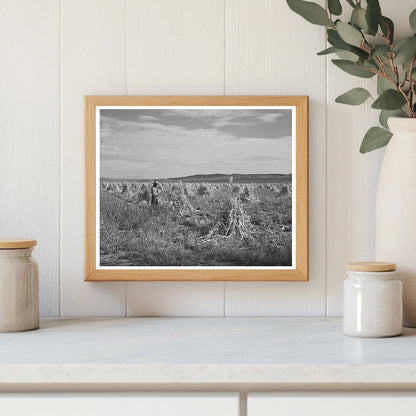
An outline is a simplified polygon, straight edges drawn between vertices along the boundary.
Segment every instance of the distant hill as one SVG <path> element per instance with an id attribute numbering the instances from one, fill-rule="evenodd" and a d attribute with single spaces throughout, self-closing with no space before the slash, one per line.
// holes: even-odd
<path id="1" fill-rule="evenodd" d="M 195 175 L 183 177 L 173 178 L 169 178 L 164 181 L 169 182 L 176 182 L 180 181 L 185 182 L 210 182 L 214 183 L 229 182 L 231 175 L 234 183 L 235 182 L 242 182 L 246 183 L 257 182 L 286 182 L 290 183 L 292 179 L 292 174 L 236 174 L 230 175 L 224 174 L 210 174 L 208 175 Z"/>
<path id="2" fill-rule="evenodd" d="M 170 178 L 158 178 L 157 180 L 162 183 L 177 182 L 181 181 L 184 182 L 193 182 L 224 183 L 228 183 L 232 175 L 233 178 L 233 183 L 252 183 L 267 182 L 271 183 L 275 182 L 280 183 L 292 183 L 292 174 L 234 174 L 230 175 L 224 174 L 208 174 L 206 175 L 200 174 L 198 175 L 194 175 L 182 177 Z M 117 179 L 101 178 L 100 182 L 148 182 L 153 179 Z"/>

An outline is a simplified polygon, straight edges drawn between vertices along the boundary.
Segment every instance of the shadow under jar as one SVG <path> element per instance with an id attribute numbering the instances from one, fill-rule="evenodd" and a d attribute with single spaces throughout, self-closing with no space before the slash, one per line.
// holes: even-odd
<path id="1" fill-rule="evenodd" d="M 402 284 L 397 275 L 395 263 L 377 262 L 359 262 L 346 265 L 348 277 L 344 282 L 343 293 L 343 333 L 348 336 L 361 337 L 389 337 L 401 335 L 402 331 L 403 308 L 402 303 Z"/>
<path id="2" fill-rule="evenodd" d="M 12 239 L 0 239 L 0 332 L 16 332 L 37 329 L 39 326 L 39 290 L 38 267 L 37 263 L 31 255 L 33 248 L 36 244 L 36 240 Z"/>

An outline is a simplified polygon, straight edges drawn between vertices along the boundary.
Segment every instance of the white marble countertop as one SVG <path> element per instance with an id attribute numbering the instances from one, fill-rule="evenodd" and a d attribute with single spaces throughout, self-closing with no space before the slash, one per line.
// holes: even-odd
<path id="1" fill-rule="evenodd" d="M 360 339 L 342 336 L 342 319 L 324 318 L 110 318 L 106 319 L 91 318 L 87 319 L 58 319 L 42 320 L 40 330 L 29 332 L 0 335 L 0 387 L 60 383 L 69 384 L 170 386 L 241 386 L 303 386 L 366 385 L 370 386 L 397 385 L 416 387 L 416 329 L 405 328 L 402 337 L 379 339 Z"/>

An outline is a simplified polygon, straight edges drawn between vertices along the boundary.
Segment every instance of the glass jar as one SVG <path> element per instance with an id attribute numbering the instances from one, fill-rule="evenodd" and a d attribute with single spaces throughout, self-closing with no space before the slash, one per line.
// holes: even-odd
<path id="1" fill-rule="evenodd" d="M 33 248 L 36 244 L 36 240 L 7 239 L 9 240 L 0 240 L 0 332 L 14 332 L 31 330 L 39 327 L 39 294 L 38 265 L 31 255 Z"/>
<path id="2" fill-rule="evenodd" d="M 347 263 L 347 270 L 348 278 L 344 280 L 343 295 L 343 333 L 348 336 L 363 337 L 388 337 L 401 335 L 403 314 L 402 299 L 402 284 L 397 275 L 395 264 L 382 262 Z"/>

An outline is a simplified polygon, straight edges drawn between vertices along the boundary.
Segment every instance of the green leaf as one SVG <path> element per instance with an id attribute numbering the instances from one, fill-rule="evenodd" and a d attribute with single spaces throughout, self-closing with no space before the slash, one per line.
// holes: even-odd
<path id="1" fill-rule="evenodd" d="M 328 43 L 337 49 L 342 50 L 344 50 L 352 52 L 364 60 L 368 59 L 369 56 L 368 53 L 354 46 L 350 45 L 342 40 L 342 39 L 336 30 L 332 29 L 327 29 L 327 37 Z"/>
<path id="2" fill-rule="evenodd" d="M 375 60 L 369 59 L 371 60 L 365 60 L 362 65 L 363 68 L 366 69 L 370 69 L 374 71 L 379 71 L 379 67 Z"/>
<path id="3" fill-rule="evenodd" d="M 383 56 L 389 59 L 390 57 L 391 52 L 392 52 L 390 47 L 382 45 L 383 46 L 376 46 L 376 47 L 372 52 L 371 57 L 382 56 Z"/>
<path id="4" fill-rule="evenodd" d="M 301 0 L 286 0 L 288 5 L 294 12 L 298 14 L 311 23 L 318 25 L 333 27 L 334 25 L 332 21 L 329 18 L 327 11 L 319 5 L 315 3 Z"/>
<path id="5" fill-rule="evenodd" d="M 409 65 L 416 53 L 416 37 L 414 36 L 412 37 L 408 37 L 402 40 L 394 47 L 394 51 L 396 55 L 394 59 L 395 66 L 402 65 L 405 67 Z"/>
<path id="6" fill-rule="evenodd" d="M 352 89 L 346 93 L 339 96 L 334 100 L 338 103 L 339 103 L 351 105 L 359 105 L 363 103 L 371 96 L 370 94 L 366 89 L 362 88 L 354 88 Z"/>
<path id="7" fill-rule="evenodd" d="M 397 91 L 393 89 L 387 89 L 381 93 L 377 99 L 376 99 L 372 105 L 372 107 L 376 109 L 387 110 L 395 110 L 399 109 L 405 105 L 406 101 L 402 94 Z"/>
<path id="8" fill-rule="evenodd" d="M 336 52 L 337 56 L 343 60 L 346 60 L 354 62 L 358 62 L 359 60 L 359 56 L 358 56 L 352 52 L 343 50 L 340 50 Z"/>
<path id="9" fill-rule="evenodd" d="M 338 21 L 336 25 L 336 29 L 340 36 L 342 40 L 348 44 L 358 47 L 360 47 L 363 41 L 363 37 L 360 31 L 355 28 L 351 25 L 343 22 L 342 21 Z"/>
<path id="10" fill-rule="evenodd" d="M 336 53 L 338 57 L 345 60 L 349 60 L 353 62 L 357 62 L 359 60 L 359 56 L 352 52 L 351 51 L 341 50 L 338 49 L 333 47 L 330 47 L 316 54 L 319 55 L 326 55 L 334 53 Z"/>
<path id="11" fill-rule="evenodd" d="M 368 24 L 366 18 L 366 10 L 360 7 L 356 7 L 353 11 L 351 17 L 351 23 L 352 23 L 360 28 L 365 32 L 369 31 L 368 30 Z"/>
<path id="12" fill-rule="evenodd" d="M 401 111 L 399 110 L 391 110 L 393 111 L 386 110 L 382 110 L 380 113 L 379 117 L 379 121 L 382 126 L 386 128 L 388 128 L 388 126 L 387 122 L 390 117 L 402 117 L 403 115 Z"/>
<path id="13" fill-rule="evenodd" d="M 393 89 L 394 87 L 392 83 L 386 79 L 381 77 L 377 76 L 377 90 L 378 94 L 379 94 L 384 91 L 389 89 Z M 385 71 L 387 76 L 395 83 L 396 83 L 396 77 L 392 70 L 387 67 L 384 67 L 384 71 Z M 405 74 L 401 73 L 399 75 L 399 82 L 403 82 Z"/>
<path id="14" fill-rule="evenodd" d="M 351 46 L 351 51 L 355 53 L 360 56 L 360 58 L 364 61 L 368 60 L 369 58 L 369 53 L 361 49 L 354 46 Z"/>
<path id="15" fill-rule="evenodd" d="M 341 14 L 342 12 L 342 8 L 341 4 L 339 0 L 328 0 L 328 8 L 330 13 L 337 16 Z"/>
<path id="16" fill-rule="evenodd" d="M 393 43 L 394 35 L 394 24 L 391 19 L 387 18 L 389 17 L 382 16 L 380 24 L 380 27 L 383 33 L 390 43 L 390 44 Z"/>
<path id="17" fill-rule="evenodd" d="M 326 49 L 317 53 L 317 55 L 326 55 L 334 53 L 338 51 L 339 50 L 333 47 L 330 47 Z"/>
<path id="18" fill-rule="evenodd" d="M 381 148 L 387 145 L 390 140 L 393 134 L 383 128 L 377 127 L 371 127 L 366 133 L 361 144 L 360 149 L 360 153 L 364 154 L 365 153 Z"/>
<path id="19" fill-rule="evenodd" d="M 409 17 L 409 21 L 411 28 L 415 33 L 416 31 L 416 9 L 412 11 Z"/>
<path id="20" fill-rule="evenodd" d="M 378 0 L 367 0 L 367 8 L 366 17 L 369 29 L 372 34 L 373 34 L 377 33 L 378 27 L 381 21 L 382 16 L 380 7 L 379 2 Z"/>
<path id="21" fill-rule="evenodd" d="M 348 4 L 352 7 L 355 7 L 357 5 L 351 0 L 346 0 Z"/>
<path id="22" fill-rule="evenodd" d="M 402 50 L 410 48 L 414 49 L 416 44 L 416 36 L 410 36 L 408 37 L 407 37 L 398 42 L 393 49 L 395 52 L 399 52 Z"/>
<path id="23" fill-rule="evenodd" d="M 413 48 L 415 44 L 416 38 L 416 36 L 410 36 L 408 37 L 403 39 L 399 42 L 396 45 L 393 49 L 396 52 L 398 52 L 404 49 L 411 47 Z"/>
<path id="24" fill-rule="evenodd" d="M 374 76 L 375 74 L 359 67 L 357 64 L 347 60 L 335 60 L 335 59 L 331 61 L 338 67 L 344 71 L 352 75 L 363 78 L 370 78 Z"/>
<path id="25" fill-rule="evenodd" d="M 327 40 L 329 44 L 338 49 L 349 50 L 351 49 L 351 46 L 344 42 L 337 31 L 333 29 L 327 29 Z"/>
<path id="26" fill-rule="evenodd" d="M 382 93 L 384 91 L 392 88 L 392 83 L 390 82 L 386 79 L 382 77 L 378 76 L 377 77 L 377 90 L 378 94 Z"/>

